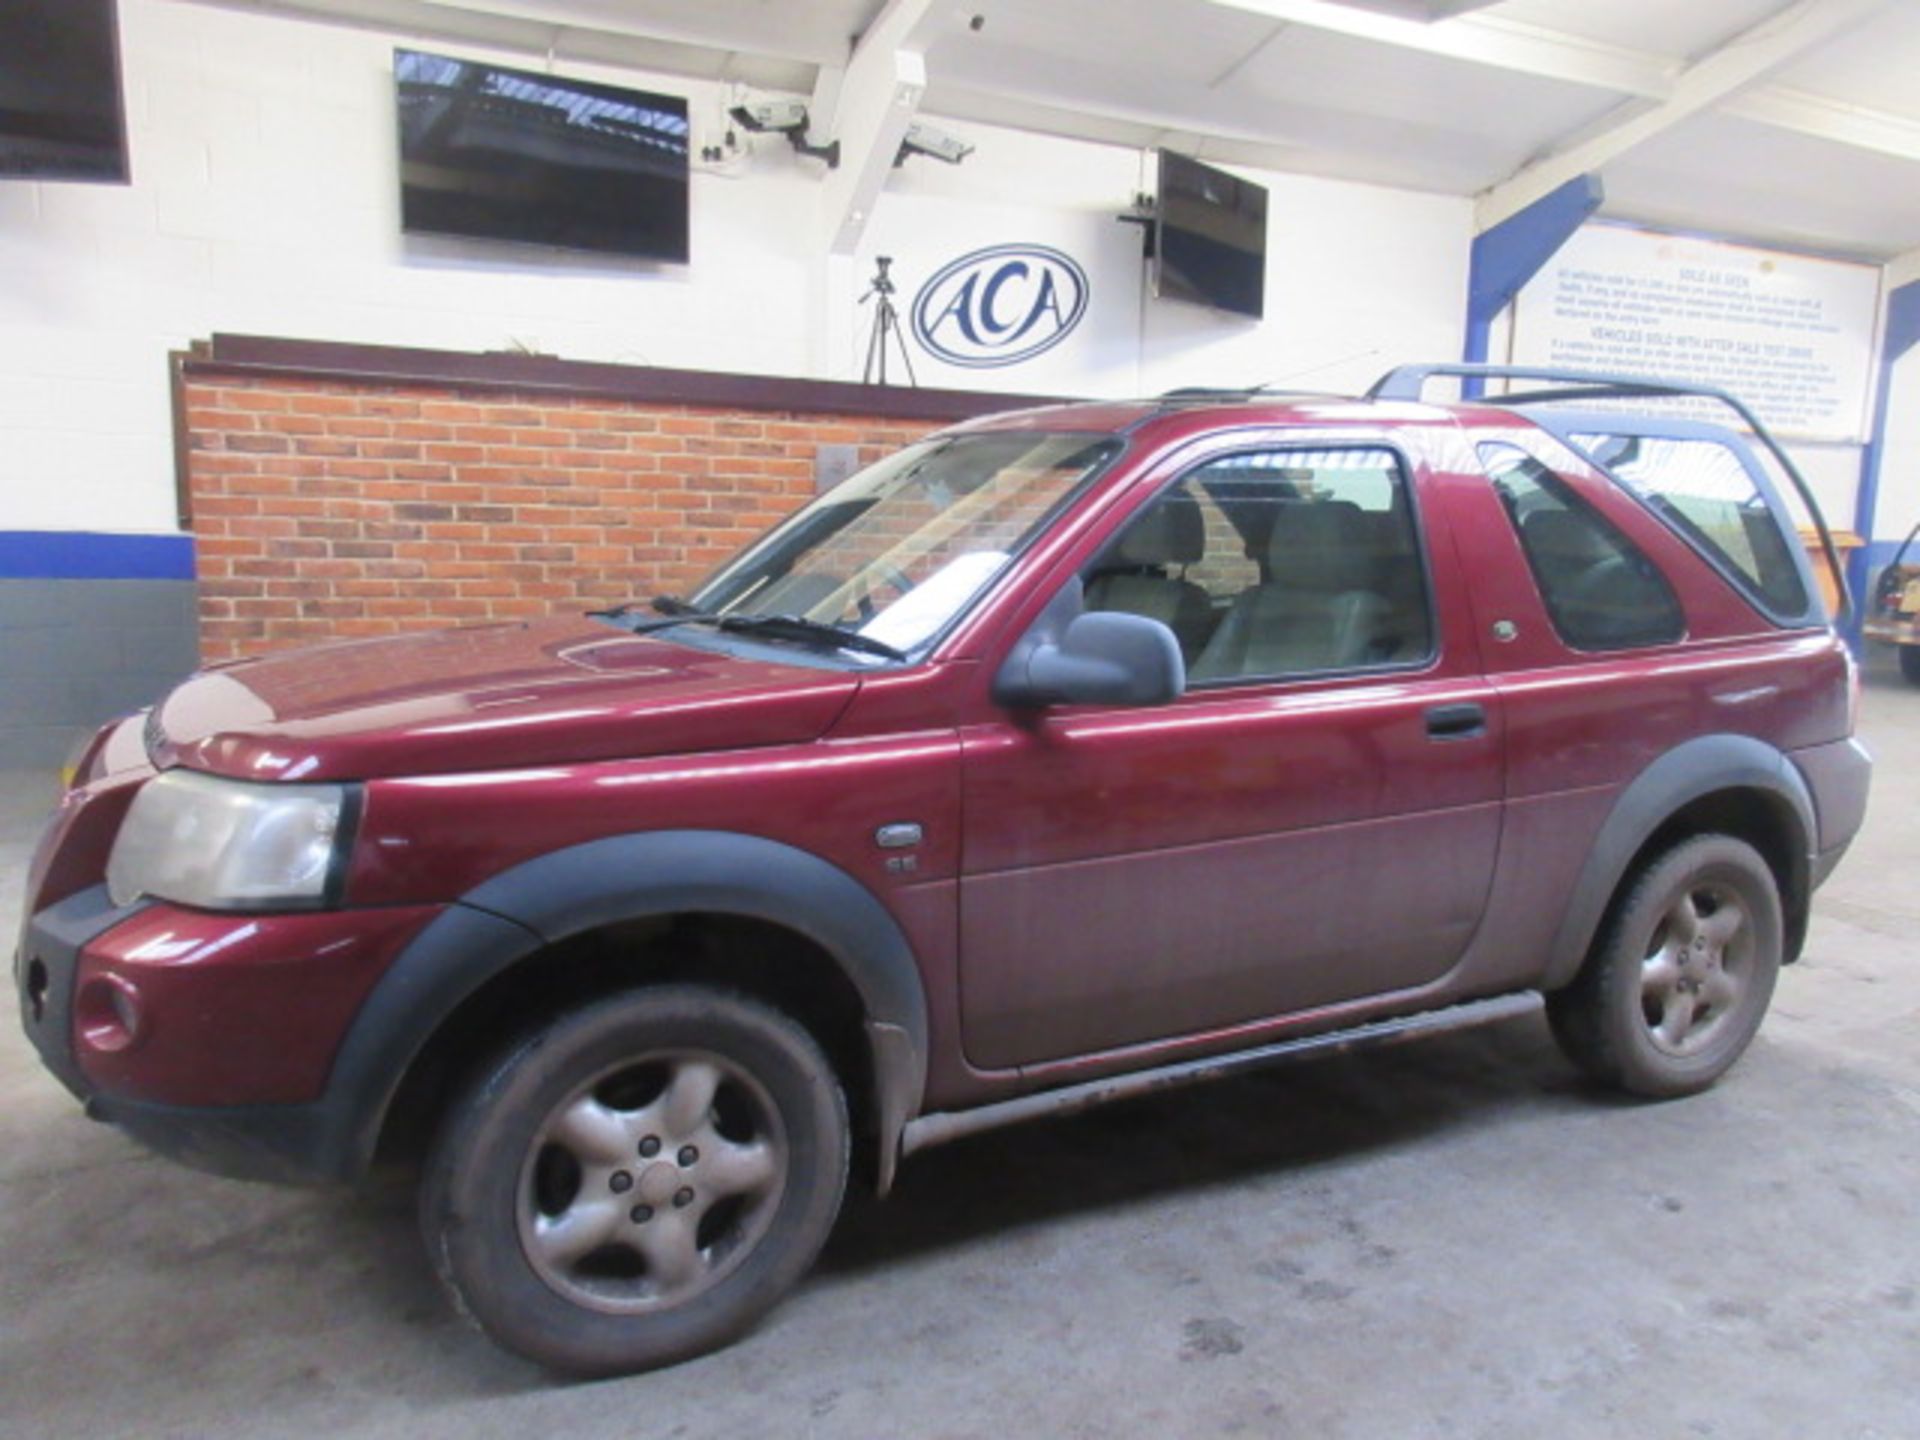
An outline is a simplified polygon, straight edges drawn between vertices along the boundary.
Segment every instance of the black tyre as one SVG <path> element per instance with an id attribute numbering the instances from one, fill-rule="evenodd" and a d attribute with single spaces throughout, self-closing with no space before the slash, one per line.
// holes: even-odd
<path id="1" fill-rule="evenodd" d="M 1902 676 L 1908 683 L 1920 685 L 1920 645 L 1900 645 L 1898 649 L 1899 663 Z"/>
<path id="2" fill-rule="evenodd" d="M 1651 861 L 1629 883 L 1574 983 L 1547 998 L 1553 1034 L 1568 1057 L 1590 1076 L 1634 1094 L 1659 1098 L 1696 1092 L 1713 1084 L 1744 1052 L 1766 1012 L 1782 961 L 1784 926 L 1775 876 L 1758 852 L 1739 839 L 1715 834 L 1688 839 Z"/>
<path id="3" fill-rule="evenodd" d="M 422 1226 L 435 1267 L 459 1308 L 500 1345 L 556 1369 L 585 1376 L 624 1373 L 671 1363 L 720 1347 L 743 1332 L 802 1277 L 826 1238 L 841 1204 L 848 1166 L 849 1134 L 844 1096 L 821 1049 L 799 1025 L 765 1005 L 739 995 L 677 984 L 626 992 L 565 1015 L 511 1046 L 481 1072 L 451 1108 L 432 1147 L 421 1191 Z"/>

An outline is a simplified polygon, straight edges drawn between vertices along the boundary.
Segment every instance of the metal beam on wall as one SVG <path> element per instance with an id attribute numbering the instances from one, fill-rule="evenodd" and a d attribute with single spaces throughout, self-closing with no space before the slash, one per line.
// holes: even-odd
<path id="1" fill-rule="evenodd" d="M 1492 323 L 1521 289 L 1600 206 L 1604 198 L 1604 187 L 1597 173 L 1573 178 L 1475 237 L 1471 248 L 1464 358 L 1469 364 L 1486 362 Z M 1480 393 L 1481 385 L 1476 380 L 1465 387 L 1469 395 Z"/>
<path id="2" fill-rule="evenodd" d="M 1886 306 L 1870 436 L 1863 453 L 1852 527 L 1864 543 L 1848 560 L 1848 586 L 1855 602 L 1846 627 L 1857 645 L 1869 598 L 1867 591 L 1872 565 L 1871 554 L 1878 508 L 1880 477 L 1885 445 L 1893 372 L 1897 363 L 1920 343 L 1920 251 L 1912 251 L 1889 263 L 1885 270 Z"/>
<path id="3" fill-rule="evenodd" d="M 1889 293 L 1902 287 L 1920 280 L 1920 249 L 1913 249 L 1885 263 L 1883 286 Z"/>

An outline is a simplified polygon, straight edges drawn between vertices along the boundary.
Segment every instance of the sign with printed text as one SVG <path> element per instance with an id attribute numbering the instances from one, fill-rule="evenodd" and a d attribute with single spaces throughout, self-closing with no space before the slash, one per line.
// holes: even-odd
<path id="1" fill-rule="evenodd" d="M 1514 308 L 1512 363 L 1626 373 L 1716 385 L 1740 397 L 1780 436 L 1857 444 L 1865 433 L 1877 314 L 1879 271 L 1876 267 L 1601 223 L 1581 228 L 1523 289 Z"/>

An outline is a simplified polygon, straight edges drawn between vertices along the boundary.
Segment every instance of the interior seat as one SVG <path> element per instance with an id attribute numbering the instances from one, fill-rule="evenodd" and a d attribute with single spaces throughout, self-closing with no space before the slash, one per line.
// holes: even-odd
<path id="1" fill-rule="evenodd" d="M 1376 563 L 1362 511 L 1350 501 L 1303 501 L 1282 506 L 1269 535 L 1265 581 L 1238 594 L 1213 637 L 1190 670 L 1196 680 L 1291 673 L 1352 667 L 1370 660 L 1387 625 L 1391 606 L 1373 587 Z"/>
<path id="2" fill-rule="evenodd" d="M 1570 578 L 1614 558 L 1614 554 L 1605 544 L 1595 526 L 1578 515 L 1562 510 L 1539 509 L 1524 517 L 1520 526 L 1527 546 L 1538 564 L 1562 577 Z"/>
<path id="3" fill-rule="evenodd" d="M 1540 510 L 1526 516 L 1520 525 L 1525 546 L 1539 573 L 1540 587 L 1552 616 L 1563 632 L 1582 636 L 1587 643 L 1645 643 L 1649 616 L 1657 617 L 1673 609 L 1660 582 L 1609 541 L 1591 522 L 1572 512 Z"/>
<path id="4" fill-rule="evenodd" d="M 1205 644 L 1214 624 L 1212 604 L 1204 588 L 1173 572 L 1201 560 L 1205 550 L 1205 521 L 1197 499 L 1174 492 L 1163 497 L 1128 527 L 1117 546 L 1103 558 L 1084 588 L 1087 610 L 1128 612 L 1161 621 L 1173 631 L 1190 664 Z"/>

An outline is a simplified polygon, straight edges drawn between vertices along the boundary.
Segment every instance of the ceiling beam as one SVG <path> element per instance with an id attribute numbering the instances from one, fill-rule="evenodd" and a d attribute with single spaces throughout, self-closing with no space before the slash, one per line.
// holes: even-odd
<path id="1" fill-rule="evenodd" d="M 1650 106 L 1635 100 L 1617 110 L 1611 123 L 1529 165 L 1481 195 L 1476 203 L 1476 228 L 1483 232 L 1581 175 L 1600 171 L 1608 163 L 1678 123 L 1743 91 L 1794 59 L 1885 5 L 1886 0 L 1794 0 L 1793 4 L 1699 60 L 1680 75 L 1665 98 Z"/>
<path id="2" fill-rule="evenodd" d="M 1666 101 L 1672 94 L 1685 66 L 1680 60 L 1590 40 L 1491 15 L 1465 15 L 1435 25 L 1354 9 L 1328 0 L 1212 0 L 1215 4 L 1268 17 L 1293 25 L 1508 72 L 1593 87 L 1644 100 Z M 1718 107 L 1743 119 L 1905 159 L 1920 159 L 1920 125 L 1903 117 L 1779 86 L 1757 85 Z"/>
<path id="3" fill-rule="evenodd" d="M 1839 100 L 1778 86 L 1767 86 L 1736 97 L 1720 107 L 1722 113 L 1807 136 L 1906 160 L 1920 161 L 1920 122 L 1890 113 L 1864 108 Z"/>
<path id="4" fill-rule="evenodd" d="M 762 88 L 805 90 L 819 62 L 796 57 L 764 42 L 732 49 L 725 38 L 678 28 L 668 32 L 602 25 L 572 24 L 526 6 L 490 5 L 484 0 L 307 0 L 191 0 L 207 8 L 367 29 L 417 40 L 476 45 L 516 52 L 547 62 L 572 61 L 744 82 Z"/>
<path id="5" fill-rule="evenodd" d="M 812 130 L 829 134 L 840 144 L 838 165 L 826 177 L 822 198 L 829 254 L 852 255 L 858 245 L 926 88 L 925 48 L 952 19 L 937 0 L 890 0 L 854 46 L 838 84 L 819 88 L 821 93 L 832 90 L 836 106 L 829 122 L 815 117 Z"/>
<path id="6" fill-rule="evenodd" d="M 1120 143 L 1148 146 L 1158 143 L 1156 138 L 1174 134 L 1189 135 L 1265 148 L 1275 156 L 1299 156 L 1302 148 L 1266 124 L 1236 124 L 1227 107 L 1208 105 L 1192 108 L 1173 106 L 1144 106 L 1102 96 L 1094 87 L 1076 88 L 1065 78 L 1056 93 L 1042 98 L 1016 78 L 969 72 L 961 74 L 943 73 L 935 85 L 938 104 L 984 98 L 1022 114 L 1060 116 L 1069 122 L 1063 126 L 1049 124 L 1039 127 L 1056 134 L 1073 135 L 1072 117 L 1081 116 L 1138 129 L 1141 133 Z"/>
<path id="7" fill-rule="evenodd" d="M 1188 122 L 1164 112 L 1139 110 L 1122 105 L 1089 106 L 1073 99 L 1046 104 L 975 83 L 957 84 L 942 80 L 930 87 L 926 112 L 942 117 L 1069 139 L 1086 140 L 1136 150 L 1171 148 L 1211 163 L 1247 166 L 1258 169 L 1311 173 L 1312 151 L 1271 136 Z"/>
<path id="8" fill-rule="evenodd" d="M 760 86 L 806 92 L 815 69 L 829 92 L 847 59 L 845 52 L 827 58 L 759 27 L 747 35 L 698 26 L 663 24 L 658 16 L 611 27 L 604 9 L 573 0 L 203 0 L 196 2 L 220 8 L 290 15 L 491 45 L 541 56 L 713 75 L 704 52 L 732 53 L 732 61 L 720 75 Z M 1211 0 L 1216 4 L 1297 26 L 1515 73 L 1572 83 L 1646 100 L 1667 100 L 1682 69 L 1679 61 L 1484 14 L 1469 14 L 1429 24 L 1322 0 Z M 1720 104 L 1722 112 L 1787 131 L 1909 160 L 1920 160 L 1920 122 L 1783 87 L 1758 85 Z M 1283 138 L 1197 124 L 1190 117 L 1140 115 L 1136 123 L 1220 138 L 1249 153 L 1249 163 L 1283 163 L 1254 157 L 1255 148 L 1291 151 Z M 831 109 L 816 90 L 810 139 L 821 140 Z M 1055 133 L 1074 134 L 1072 127 L 1046 126 Z M 1006 95 L 1012 86 L 989 85 Z"/>
<path id="9" fill-rule="evenodd" d="M 1920 248 L 1907 251 L 1885 263 L 1883 288 L 1889 292 L 1920 281 Z"/>
<path id="10" fill-rule="evenodd" d="M 568 30 L 599 30 L 706 48 L 766 54 L 827 64 L 841 58 L 836 44 L 811 37 L 809 25 L 789 22 L 790 7 L 723 7 L 611 5 L 590 0 L 420 0 L 427 5 L 513 18 Z M 369 0 L 322 0 L 317 9 L 364 7 Z M 623 7 L 633 12 L 629 17 L 617 14 Z"/>

